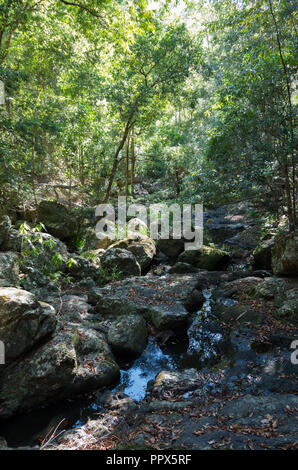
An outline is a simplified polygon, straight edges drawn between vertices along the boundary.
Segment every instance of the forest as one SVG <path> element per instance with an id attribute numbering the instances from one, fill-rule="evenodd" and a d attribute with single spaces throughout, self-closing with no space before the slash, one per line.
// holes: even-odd
<path id="1" fill-rule="evenodd" d="M 232 450 L 297 449 L 298 371 L 298 239 L 297 132 L 297 1 L 289 0 L 0 0 L 0 449 L 111 450 Z M 169 237 L 153 239 L 141 217 L 132 218 L 133 232 L 109 224 L 119 234 L 116 240 L 106 234 L 101 239 L 95 229 L 99 220 L 96 207 L 101 204 L 117 205 L 119 195 L 125 197 L 128 205 L 203 206 L 203 246 L 187 250 L 184 236 L 175 237 L 171 216 Z M 192 228 L 197 229 L 192 212 Z"/>

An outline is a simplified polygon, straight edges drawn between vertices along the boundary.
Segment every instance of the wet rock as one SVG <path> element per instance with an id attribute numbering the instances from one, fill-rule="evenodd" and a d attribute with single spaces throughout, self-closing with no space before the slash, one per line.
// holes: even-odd
<path id="1" fill-rule="evenodd" d="M 131 356 L 137 356 L 141 354 L 146 346 L 147 334 L 147 329 L 145 320 L 141 316 L 135 315 L 127 315 L 129 316 L 124 316 L 118 320 L 112 323 L 108 331 L 108 342 L 112 349 L 117 354 Z"/>
<path id="2" fill-rule="evenodd" d="M 298 276 L 298 232 L 292 232 L 290 233 L 284 233 L 277 236 L 274 240 L 274 244 L 272 248 L 272 268 L 275 275 L 282 276 Z"/>
<path id="3" fill-rule="evenodd" d="M 201 382 L 199 372 L 195 369 L 187 369 L 181 372 L 175 371 L 162 371 L 156 376 L 154 384 L 152 390 L 152 395 L 160 397 L 166 397 L 170 393 L 181 394 L 186 392 L 195 390 Z"/>
<path id="4" fill-rule="evenodd" d="M 0 286 L 3 287 L 8 286 L 12 286 L 12 287 L 17 285 L 19 281 L 19 259 L 17 254 L 12 252 L 0 252 Z"/>
<path id="5" fill-rule="evenodd" d="M 48 232 L 55 237 L 56 237 L 63 241 L 66 240 L 70 240 L 75 234 L 78 228 L 78 222 L 75 217 L 74 211 L 69 207 L 60 203 L 53 201 L 43 200 L 45 201 L 41 201 L 38 207 L 38 220 L 44 224 Z"/>
<path id="6" fill-rule="evenodd" d="M 9 287 L 7 288 L 0 288 L 0 337 L 5 345 L 5 362 L 9 363 L 29 351 L 44 338 L 54 333 L 56 325 L 55 311 L 53 307 L 42 302 L 38 302 L 33 294 L 24 290 Z"/>
<path id="7" fill-rule="evenodd" d="M 115 361 L 108 345 L 105 341 L 102 334 L 88 327 L 62 324 L 58 332 L 51 341 L 38 348 L 19 362 L 12 364 L 3 371 L 0 390 L 0 417 L 6 418 L 15 414 L 30 410 L 59 399 L 90 391 L 111 384 L 119 378 L 119 368 Z"/>
<path id="8" fill-rule="evenodd" d="M 99 395 L 98 396 L 97 401 L 106 408 L 116 410 L 126 411 L 127 410 L 134 410 L 138 408 L 138 407 L 134 400 L 125 394 L 121 392 L 117 392 L 115 393 L 110 391 L 106 391 Z"/>
<path id="9" fill-rule="evenodd" d="M 214 247 L 204 246 L 197 250 L 189 250 L 185 251 L 179 255 L 179 261 L 190 264 L 195 267 L 202 269 L 211 270 L 216 270 L 226 266 L 230 259 L 229 253 Z"/>
<path id="10" fill-rule="evenodd" d="M 104 269 L 110 274 L 116 273 L 121 277 L 133 276 L 141 274 L 141 268 L 134 255 L 129 251 L 124 249 L 116 248 L 110 248 L 105 252 L 101 258 L 101 264 Z"/>
<path id="11" fill-rule="evenodd" d="M 188 296 L 184 304 L 187 310 L 192 313 L 196 312 L 201 308 L 205 301 L 205 298 L 201 290 L 195 289 L 188 295 Z"/>

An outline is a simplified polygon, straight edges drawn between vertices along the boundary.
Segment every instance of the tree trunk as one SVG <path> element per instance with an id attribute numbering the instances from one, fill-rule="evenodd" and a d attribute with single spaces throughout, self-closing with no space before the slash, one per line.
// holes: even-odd
<path id="1" fill-rule="evenodd" d="M 126 158 L 125 175 L 125 192 L 126 198 L 129 194 L 129 136 L 128 139 L 126 149 Z"/>
<path id="2" fill-rule="evenodd" d="M 134 197 L 134 182 L 135 164 L 135 145 L 133 132 L 132 130 L 131 141 L 131 196 Z"/>
<path id="3" fill-rule="evenodd" d="M 106 193 L 105 197 L 103 202 L 105 203 L 108 201 L 110 194 L 112 186 L 117 169 L 119 161 L 118 158 L 120 152 L 124 146 L 129 133 L 130 127 L 131 129 L 132 124 L 130 120 L 128 120 L 126 124 L 123 136 L 121 141 L 114 155 L 114 158 L 112 170 L 110 176 Z"/>

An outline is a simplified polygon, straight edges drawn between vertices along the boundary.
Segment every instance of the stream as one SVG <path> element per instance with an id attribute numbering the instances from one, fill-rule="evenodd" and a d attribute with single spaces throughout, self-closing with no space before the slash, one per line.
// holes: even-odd
<path id="1" fill-rule="evenodd" d="M 208 393 L 213 390 L 218 390 L 218 385 L 213 381 L 212 373 L 218 367 L 219 358 L 224 357 L 228 372 L 224 386 L 234 390 L 235 384 L 248 392 L 255 386 L 260 379 L 257 375 L 251 375 L 246 362 L 251 361 L 260 371 L 270 364 L 273 371 L 279 367 L 280 357 L 270 351 L 259 354 L 251 349 L 251 336 L 239 335 L 237 331 L 231 335 L 231 341 L 227 342 L 224 331 L 220 330 L 216 326 L 211 300 L 212 294 L 212 288 L 203 290 L 205 301 L 201 309 L 192 315 L 186 337 L 172 337 L 164 344 L 158 342 L 157 338 L 149 337 L 146 348 L 138 358 L 129 362 L 117 358 L 120 368 L 120 382 L 107 390 L 124 394 L 136 401 L 140 401 L 146 398 L 150 385 L 160 371 L 180 371 L 192 368 L 206 372 L 206 379 L 200 393 Z M 39 445 L 45 440 L 58 428 L 58 432 L 69 429 L 82 427 L 89 419 L 95 419 L 106 410 L 101 400 L 101 394 L 103 390 L 76 399 L 68 399 L 26 414 L 17 416 L 0 423 L 0 436 L 4 437 L 10 447 L 18 447 Z M 233 306 L 237 301 L 227 298 L 216 300 L 227 306 Z M 263 386 L 259 393 L 267 395 L 268 391 Z M 187 393 L 184 398 L 190 398 L 192 394 Z"/>
<path id="2" fill-rule="evenodd" d="M 148 383 L 153 380 L 161 370 L 180 370 L 188 368 L 201 368 L 197 354 L 204 347 L 207 355 L 213 353 L 210 349 L 210 344 L 217 341 L 217 335 L 212 335 L 205 330 L 199 331 L 195 328 L 201 317 L 207 318 L 211 313 L 210 301 L 212 288 L 202 292 L 205 297 L 205 302 L 202 308 L 195 315 L 188 331 L 188 337 L 171 338 L 166 344 L 161 344 L 154 338 L 150 337 L 146 347 L 142 354 L 132 362 L 118 361 L 120 366 L 120 381 L 111 391 L 116 392 L 122 392 L 136 401 L 144 399 L 146 395 Z M 5 438 L 9 446 L 13 447 L 32 446 L 40 444 L 47 435 L 58 426 L 60 430 L 79 427 L 86 423 L 88 419 L 95 419 L 103 409 L 102 402 L 93 395 L 89 398 L 65 400 L 29 413 L 17 416 L 0 423 L 0 435 Z M 196 340 L 193 334 L 194 328 L 196 329 Z"/>

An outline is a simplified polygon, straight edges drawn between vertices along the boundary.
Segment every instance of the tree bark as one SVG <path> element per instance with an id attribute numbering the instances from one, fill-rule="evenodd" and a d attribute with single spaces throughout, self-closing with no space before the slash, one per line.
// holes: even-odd
<path id="1" fill-rule="evenodd" d="M 134 182 L 135 164 L 135 144 L 133 131 L 132 130 L 131 139 L 131 196 L 134 197 Z"/>
<path id="2" fill-rule="evenodd" d="M 109 199 L 112 186 L 119 162 L 118 157 L 121 151 L 124 146 L 128 136 L 130 130 L 133 124 L 130 120 L 128 120 L 125 127 L 122 139 L 114 155 L 113 164 L 113 165 L 109 179 L 108 185 L 105 197 L 103 202 L 106 203 Z"/>
<path id="3" fill-rule="evenodd" d="M 129 194 L 129 135 L 128 138 L 126 149 L 126 158 L 125 175 L 125 190 L 126 198 Z"/>

